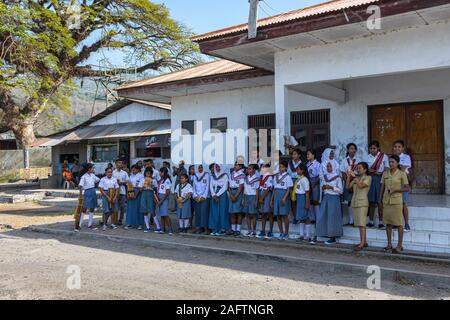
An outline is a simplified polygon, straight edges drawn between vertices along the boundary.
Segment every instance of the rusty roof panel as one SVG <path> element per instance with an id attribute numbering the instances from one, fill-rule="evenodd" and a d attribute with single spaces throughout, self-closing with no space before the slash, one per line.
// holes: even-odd
<path id="1" fill-rule="evenodd" d="M 263 27 L 270 26 L 295 20 L 298 20 L 309 17 L 338 11 L 355 7 L 377 3 L 382 0 L 334 0 L 328 2 L 288 12 L 278 15 L 258 20 L 258 27 Z M 248 28 L 248 23 L 230 27 L 208 33 L 192 38 L 192 40 L 198 42 L 231 34 L 246 31 Z"/>

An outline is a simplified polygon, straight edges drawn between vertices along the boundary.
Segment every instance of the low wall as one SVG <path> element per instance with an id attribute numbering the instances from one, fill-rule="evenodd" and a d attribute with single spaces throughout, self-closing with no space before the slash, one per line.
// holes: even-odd
<path id="1" fill-rule="evenodd" d="M 7 182 L 10 180 L 34 180 L 38 178 L 41 179 L 47 179 L 51 175 L 52 169 L 49 165 L 48 167 L 44 167 L 24 169 L 24 168 L 8 170 L 0 170 L 0 182 L 3 183 Z"/>
<path id="2" fill-rule="evenodd" d="M 23 169 L 24 163 L 24 154 L 23 150 L 0 150 L 0 174 L 3 175 L 3 171 L 6 170 Z M 42 168 L 51 166 L 51 148 L 35 148 L 35 149 L 29 149 L 30 168 Z"/>

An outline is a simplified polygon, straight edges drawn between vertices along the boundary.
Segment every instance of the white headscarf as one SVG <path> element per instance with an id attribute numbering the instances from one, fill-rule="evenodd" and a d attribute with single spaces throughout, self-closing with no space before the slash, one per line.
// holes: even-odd
<path id="1" fill-rule="evenodd" d="M 209 175 L 210 174 L 206 171 L 204 166 L 202 164 L 201 166 L 203 167 L 203 171 L 201 174 L 199 171 L 199 166 L 201 165 L 195 165 L 195 177 L 196 175 L 197 179 L 199 179 L 203 178 L 205 175 Z"/>
<path id="2" fill-rule="evenodd" d="M 336 153 L 335 155 L 335 150 L 330 148 L 326 148 L 322 155 L 322 171 L 323 175 L 330 175 L 327 171 L 327 167 L 328 163 L 331 163 L 333 167 L 333 172 L 330 174 L 333 175 L 340 175 L 339 168 L 339 164 L 335 159 Z M 334 156 L 332 160 L 330 156 L 333 151 Z"/>

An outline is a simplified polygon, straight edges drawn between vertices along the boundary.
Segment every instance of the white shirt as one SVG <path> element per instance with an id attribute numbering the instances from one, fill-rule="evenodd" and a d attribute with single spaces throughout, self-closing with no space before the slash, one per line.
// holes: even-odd
<path id="1" fill-rule="evenodd" d="M 327 174 L 324 176 L 323 185 L 328 185 L 334 188 L 332 189 L 334 190 L 324 190 L 324 194 L 337 195 L 341 195 L 343 192 L 343 182 L 341 177 L 339 176 L 335 179 L 331 181 L 327 182 L 326 179 L 330 180 L 336 176 L 335 174 Z"/>
<path id="2" fill-rule="evenodd" d="M 269 174 L 264 174 L 260 179 L 261 182 L 260 185 L 259 189 L 263 191 L 267 191 L 268 189 L 273 187 L 273 177 Z M 266 178 L 267 176 L 267 180 Z"/>
<path id="3" fill-rule="evenodd" d="M 132 174 L 129 176 L 129 180 L 132 184 L 134 188 L 143 188 L 144 182 L 144 176 L 140 173 L 136 174 Z"/>
<path id="4" fill-rule="evenodd" d="M 244 180 L 244 195 L 256 195 L 259 188 L 259 184 L 260 180 L 259 175 L 255 174 L 251 176 L 247 176 Z"/>
<path id="5" fill-rule="evenodd" d="M 235 171 L 233 170 L 230 175 L 229 184 L 230 184 L 230 188 L 234 189 L 239 187 L 244 184 L 245 174 L 243 170 Z"/>
<path id="6" fill-rule="evenodd" d="M 320 176 L 321 171 L 321 167 L 320 163 L 316 160 L 311 161 L 313 162 L 309 162 L 307 163 L 307 167 L 308 173 L 310 178 L 315 178 Z"/>
<path id="7" fill-rule="evenodd" d="M 403 153 L 399 156 L 400 160 L 400 166 L 403 168 L 405 168 L 405 172 L 408 176 L 409 173 L 409 169 L 413 166 L 412 165 L 411 157 L 407 154 Z"/>
<path id="8" fill-rule="evenodd" d="M 85 190 L 92 189 L 90 188 L 95 188 L 95 184 L 99 182 L 100 180 L 95 174 L 91 173 L 86 173 L 81 177 L 79 185 L 81 187 Z"/>
<path id="9" fill-rule="evenodd" d="M 286 190 L 293 187 L 293 183 L 292 179 L 287 172 L 283 173 L 279 173 L 275 175 L 273 179 L 273 183 L 274 189 L 281 189 Z"/>
<path id="10" fill-rule="evenodd" d="M 340 171 L 343 173 L 347 173 L 350 167 L 352 166 L 354 171 L 356 172 L 357 166 L 359 162 L 360 164 L 360 161 L 356 155 L 353 159 L 348 156 L 341 162 L 340 167 Z"/>
<path id="11" fill-rule="evenodd" d="M 110 189 L 111 188 L 118 189 L 119 187 L 117 179 L 113 177 L 111 178 L 109 178 L 105 176 L 105 177 L 102 178 L 99 183 L 99 188 L 100 188 L 106 191 Z"/>
<path id="12" fill-rule="evenodd" d="M 210 175 L 209 173 L 205 172 L 201 173 L 203 174 L 196 174 L 196 175 L 193 179 L 193 196 L 194 198 L 199 197 L 208 198 L 209 193 Z"/>
<path id="13" fill-rule="evenodd" d="M 165 181 L 162 181 L 162 179 L 159 179 L 157 182 L 157 190 L 158 194 L 166 194 L 167 190 L 171 191 L 172 183 L 169 178 L 166 178 Z"/>
<path id="14" fill-rule="evenodd" d="M 303 162 L 300 160 L 297 161 L 299 162 L 295 162 L 292 160 L 290 160 L 288 164 L 288 170 L 287 170 L 292 179 L 294 180 L 298 178 L 298 174 L 296 172 L 297 167 Z M 294 168 L 291 168 L 292 167 Z"/>
<path id="15" fill-rule="evenodd" d="M 181 189 L 181 197 L 185 199 L 186 198 L 188 194 L 193 194 L 193 189 L 191 185 L 191 184 L 188 183 Z M 173 192 L 177 195 L 175 196 L 179 196 L 180 195 L 179 193 L 181 186 L 181 184 L 178 184 L 175 188 L 175 192 Z"/>
<path id="16" fill-rule="evenodd" d="M 123 170 L 118 171 L 117 169 L 113 171 L 113 177 L 116 178 L 119 183 L 124 183 L 129 180 L 129 176 L 127 172 Z M 121 185 L 120 188 L 120 194 L 122 195 L 126 195 L 126 187 L 125 185 Z"/>
<path id="17" fill-rule="evenodd" d="M 387 167 L 388 169 L 389 167 L 389 160 L 387 155 L 385 153 L 383 156 L 383 159 L 377 171 L 379 173 L 383 173 Z M 379 153 L 375 156 L 369 153 L 366 157 L 365 160 L 369 167 L 369 169 L 373 166 L 376 160 L 380 154 L 380 152 L 377 152 Z"/>
<path id="18" fill-rule="evenodd" d="M 310 187 L 309 180 L 305 177 L 303 177 L 297 184 L 296 186 L 295 193 L 300 195 L 302 194 L 306 194 L 306 192 L 310 191 Z"/>
<path id="19" fill-rule="evenodd" d="M 220 173 L 216 180 L 215 176 L 211 176 L 210 190 L 211 194 L 212 197 L 216 196 L 220 196 L 227 191 L 228 187 L 229 179 L 228 174 Z"/>

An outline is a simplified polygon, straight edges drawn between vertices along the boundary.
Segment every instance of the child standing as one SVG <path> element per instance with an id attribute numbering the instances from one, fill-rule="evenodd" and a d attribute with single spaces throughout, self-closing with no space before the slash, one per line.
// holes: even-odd
<path id="1" fill-rule="evenodd" d="M 240 236 L 241 225 L 243 216 L 243 208 L 242 204 L 244 187 L 244 181 L 246 176 L 243 167 L 243 165 L 238 162 L 236 162 L 233 169 L 230 174 L 229 189 L 230 210 L 229 208 L 231 223 L 231 230 L 228 235 Z"/>
<path id="2" fill-rule="evenodd" d="M 113 172 L 113 177 L 116 178 L 120 187 L 120 193 L 118 199 L 118 205 L 119 209 L 118 216 L 118 225 L 122 225 L 123 220 L 125 216 L 126 210 L 126 183 L 129 179 L 128 173 L 124 170 L 124 165 L 123 161 L 117 159 L 116 164 L 116 168 Z"/>
<path id="3" fill-rule="evenodd" d="M 311 225 L 309 217 L 310 201 L 310 184 L 308 179 L 305 175 L 304 165 L 300 164 L 296 170 L 298 177 L 294 184 L 292 195 L 292 199 L 296 204 L 296 218 L 300 223 L 300 241 L 307 240 L 309 243 L 311 240 Z"/>
<path id="4" fill-rule="evenodd" d="M 311 203 L 310 212 L 310 216 L 311 228 L 315 223 L 320 210 L 320 179 L 321 165 L 316 159 L 316 151 L 310 148 L 307 152 L 307 169 L 310 182 L 310 189 L 311 187 L 310 194 Z M 315 245 L 315 237 L 312 237 L 310 243 Z"/>
<path id="5" fill-rule="evenodd" d="M 80 192 L 80 197 L 83 193 L 83 208 L 78 226 L 78 230 L 82 227 L 85 213 L 89 212 L 88 228 L 92 228 L 94 211 L 98 206 L 98 204 L 95 186 L 100 180 L 94 173 L 94 169 L 93 164 L 89 163 L 85 165 L 85 174 L 83 174 L 80 180 L 79 186 Z"/>
<path id="6" fill-rule="evenodd" d="M 405 173 L 408 178 L 409 184 L 411 187 L 411 175 L 412 161 L 409 155 L 404 153 L 405 151 L 405 142 L 402 140 L 396 140 L 393 145 L 393 154 L 398 156 L 400 160 L 400 169 Z M 409 192 L 404 192 L 402 196 L 403 196 L 403 215 L 405 226 L 404 228 L 405 232 L 410 231 L 409 220 L 409 212 L 408 208 L 407 203 L 409 199 Z"/>
<path id="7" fill-rule="evenodd" d="M 113 172 L 112 168 L 107 168 L 105 173 L 105 177 L 102 178 L 99 183 L 99 189 L 102 196 L 103 220 L 103 231 L 107 231 L 107 226 L 108 220 L 118 209 L 118 203 L 117 201 L 119 193 L 119 185 L 117 179 L 113 177 Z M 117 226 L 114 224 L 114 221 L 111 221 L 111 228 L 116 230 Z"/>
<path id="8" fill-rule="evenodd" d="M 349 143 L 346 147 L 347 152 L 346 157 L 342 162 L 340 166 L 340 170 L 342 177 L 343 181 L 347 181 L 347 175 L 349 171 L 356 172 L 358 163 L 360 162 L 356 155 L 358 149 L 355 143 Z M 354 226 L 353 212 L 351 204 L 353 190 L 350 190 L 344 187 L 344 201 L 346 201 L 348 205 L 348 209 L 349 219 L 347 226 Z"/>
<path id="9" fill-rule="evenodd" d="M 228 228 L 229 224 L 228 199 L 227 192 L 229 181 L 228 175 L 224 172 L 219 164 L 214 164 L 214 173 L 211 177 L 210 189 L 211 195 L 211 206 L 209 220 L 209 227 L 213 236 L 223 235 Z"/>
<path id="10" fill-rule="evenodd" d="M 204 171 L 203 165 L 199 165 L 197 168 L 193 184 L 193 191 L 195 214 L 196 233 L 207 233 L 208 229 L 208 224 L 210 203 L 210 199 L 209 194 L 210 174 Z"/>
<path id="11" fill-rule="evenodd" d="M 258 200 L 259 204 L 259 213 L 261 214 L 262 222 L 262 229 L 258 237 L 259 238 L 273 239 L 273 225 L 274 223 L 272 209 L 270 205 L 271 197 L 272 196 L 273 180 L 272 176 L 270 173 L 270 164 L 266 164 L 262 166 L 261 172 L 262 176 L 260 177 L 259 188 Z M 269 231 L 266 235 L 266 223 L 267 219 L 269 219 Z"/>
<path id="12" fill-rule="evenodd" d="M 289 239 L 289 223 L 290 201 L 289 197 L 293 184 L 292 180 L 287 171 L 288 161 L 282 160 L 279 164 L 279 171 L 274 177 L 274 191 L 272 195 L 271 202 L 271 206 L 273 209 L 273 213 L 277 218 L 278 226 L 280 234 L 279 240 L 285 240 Z M 283 230 L 283 222 L 285 227 Z"/>
<path id="13" fill-rule="evenodd" d="M 251 164 L 247 169 L 247 175 L 244 180 L 244 196 L 242 200 L 243 211 L 246 215 L 248 230 L 246 236 L 251 237 L 256 237 L 256 229 L 258 209 L 258 194 L 259 184 L 260 178 L 257 172 L 259 167 L 255 164 Z"/>
<path id="14" fill-rule="evenodd" d="M 129 177 L 130 187 L 127 191 L 128 195 L 127 207 L 126 224 L 124 229 L 128 230 L 131 227 L 137 227 L 138 230 L 142 230 L 144 222 L 143 214 L 140 212 L 140 208 L 141 194 L 144 182 L 144 178 L 138 165 L 133 165 L 131 168 L 131 174 Z"/>
<path id="15" fill-rule="evenodd" d="M 296 181 L 298 177 L 296 168 L 297 169 L 300 164 L 302 164 L 301 157 L 301 151 L 298 149 L 294 149 L 292 152 L 292 159 L 289 161 L 288 166 L 288 172 L 292 180 L 292 181 Z M 295 202 L 292 202 L 291 211 L 292 209 L 293 219 L 293 223 L 297 225 L 298 222 L 296 218 L 296 206 Z"/>
<path id="16" fill-rule="evenodd" d="M 342 214 L 340 196 L 343 192 L 343 182 L 338 172 L 337 168 L 333 167 L 333 163 L 329 162 L 326 166 L 326 172 L 323 177 L 323 184 L 322 189 L 324 194 L 320 209 L 320 213 L 317 219 L 317 236 L 330 238 L 324 243 L 329 245 L 336 243 L 336 238 L 343 235 Z"/>
<path id="17" fill-rule="evenodd" d="M 180 182 L 175 188 L 175 194 L 177 205 L 177 215 L 179 219 L 180 232 L 187 233 L 189 226 L 189 222 L 192 215 L 191 206 L 191 200 L 193 192 L 193 188 L 189 182 L 189 176 L 184 173 L 180 175 Z"/>
<path id="18" fill-rule="evenodd" d="M 162 230 L 157 231 L 157 233 L 164 233 L 167 231 L 169 235 L 173 234 L 172 224 L 169 215 L 169 195 L 170 197 L 172 183 L 168 174 L 168 168 L 162 167 L 159 173 L 161 178 L 157 182 L 157 200 L 156 204 L 157 208 L 157 216 L 160 217 L 161 221 Z"/>
<path id="19" fill-rule="evenodd" d="M 140 208 L 140 212 L 144 215 L 144 219 L 145 227 L 144 232 L 147 233 L 150 231 L 150 219 L 154 216 L 155 210 L 155 203 L 157 199 L 155 193 L 155 182 L 153 179 L 153 170 L 151 167 L 147 167 L 144 172 L 144 180 L 142 193 L 141 197 Z M 157 227 L 157 230 L 160 229 L 159 223 L 157 219 L 154 219 Z"/>

